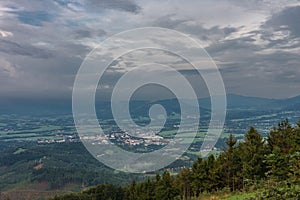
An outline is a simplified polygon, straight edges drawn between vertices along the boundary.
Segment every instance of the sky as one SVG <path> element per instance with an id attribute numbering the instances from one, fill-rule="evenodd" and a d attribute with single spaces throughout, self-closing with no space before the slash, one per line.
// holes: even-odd
<path id="1" fill-rule="evenodd" d="M 300 0 L 250 0 L 246 1 L 236 0 L 171 0 L 167 1 L 149 0 L 17 0 L 0 0 L 0 98 L 70 98 L 75 77 L 80 66 L 87 54 L 103 41 L 111 36 L 120 32 L 135 28 L 150 27 L 158 27 L 167 28 L 179 31 L 199 41 L 217 65 L 223 78 L 227 93 L 270 98 L 289 98 L 300 94 Z M 108 78 L 108 82 L 117 77 L 112 74 Z M 193 71 L 191 70 L 185 76 L 193 76 Z M 109 85 L 102 88 L 104 92 L 109 89 Z M 164 59 L 168 60 L 168 55 L 164 55 Z"/>

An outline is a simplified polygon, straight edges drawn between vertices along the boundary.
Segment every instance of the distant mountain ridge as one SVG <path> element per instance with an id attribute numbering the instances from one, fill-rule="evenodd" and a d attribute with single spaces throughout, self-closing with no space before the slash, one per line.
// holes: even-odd
<path id="1" fill-rule="evenodd" d="M 281 99 L 273 99 L 254 97 L 250 97 L 244 96 L 234 95 L 230 94 L 232 95 L 227 95 L 228 107 L 229 108 L 253 108 L 265 110 L 299 110 L 300 100 L 300 95 L 291 98 Z"/>
<path id="2" fill-rule="evenodd" d="M 2 98 L 0 101 L 0 112 L 4 114 L 11 113 L 25 113 L 32 114 L 42 112 L 40 113 L 48 112 L 61 113 L 59 112 L 68 113 L 72 113 L 72 104 L 71 99 L 18 99 L 14 98 L 6 99 Z M 232 110 L 238 109 L 269 110 L 282 110 L 291 111 L 300 110 L 300 95 L 291 98 L 281 99 L 273 99 L 257 97 L 244 96 L 233 94 L 227 94 L 227 109 Z M 180 108 L 177 99 L 166 99 L 164 100 L 151 101 L 141 100 L 131 101 L 130 105 L 132 109 L 139 113 L 149 109 L 151 105 L 156 104 L 161 104 L 170 112 L 180 113 Z M 208 112 L 211 106 L 210 97 L 199 99 L 199 105 L 203 112 Z M 96 102 L 96 108 L 99 107 L 106 108 L 103 110 L 108 110 L 110 107 L 110 102 Z M 183 103 L 189 104 L 189 100 L 183 100 Z"/>

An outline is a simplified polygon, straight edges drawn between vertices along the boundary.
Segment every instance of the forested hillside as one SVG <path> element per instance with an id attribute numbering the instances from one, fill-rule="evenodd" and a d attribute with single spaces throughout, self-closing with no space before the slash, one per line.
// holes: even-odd
<path id="1" fill-rule="evenodd" d="M 265 139 L 251 126 L 245 136 L 244 141 L 238 142 L 231 134 L 226 143 L 227 145 L 222 153 L 217 157 L 211 155 L 206 158 L 199 157 L 193 165 L 191 169 L 187 168 L 183 169 L 180 173 L 175 176 L 166 171 L 160 175 L 146 181 L 137 183 L 134 179 L 130 185 L 123 187 L 115 185 L 103 184 L 80 193 L 75 193 L 53 198 L 53 200 L 59 200 L 94 199 L 105 200 L 109 199 L 118 200 L 144 200 L 199 199 L 210 194 L 218 194 L 226 192 L 230 194 L 237 192 L 245 193 L 249 192 L 253 193 L 252 197 L 246 197 L 249 199 L 300 199 L 300 122 L 296 125 L 292 126 L 286 119 L 271 130 Z"/>

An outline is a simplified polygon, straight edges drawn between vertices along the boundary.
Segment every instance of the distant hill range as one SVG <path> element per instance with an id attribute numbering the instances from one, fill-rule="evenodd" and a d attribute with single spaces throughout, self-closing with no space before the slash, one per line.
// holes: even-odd
<path id="1" fill-rule="evenodd" d="M 300 95 L 292 98 L 282 99 L 274 99 L 262 98 L 254 97 L 242 96 L 231 94 L 227 96 L 227 107 L 230 109 L 239 109 L 237 108 L 246 109 L 250 109 L 271 110 L 299 110 L 300 108 Z"/>
<path id="2" fill-rule="evenodd" d="M 18 114 L 22 113 L 35 114 L 40 114 L 52 112 L 57 114 L 62 113 L 71 113 L 72 106 L 71 100 L 46 99 L 30 99 L 2 98 L 0 101 L 0 112 L 3 114 L 7 114 L 14 113 Z M 281 111 L 300 111 L 300 95 L 292 98 L 282 99 L 272 99 L 255 97 L 243 96 L 233 94 L 229 94 L 227 97 L 227 110 L 258 110 L 262 111 L 266 110 Z M 180 109 L 179 104 L 177 99 L 165 99 L 167 100 L 149 101 L 131 101 L 130 105 L 132 112 L 136 114 L 148 112 L 149 108 L 154 104 L 160 104 L 164 106 L 168 113 L 180 113 Z M 209 112 L 211 103 L 209 98 L 200 98 L 199 103 L 201 112 Z M 110 109 L 110 102 L 97 102 L 96 105 L 97 110 L 101 110 L 102 113 L 108 112 L 107 115 L 110 115 L 109 111 Z M 189 104 L 190 100 L 183 100 L 183 103 Z"/>

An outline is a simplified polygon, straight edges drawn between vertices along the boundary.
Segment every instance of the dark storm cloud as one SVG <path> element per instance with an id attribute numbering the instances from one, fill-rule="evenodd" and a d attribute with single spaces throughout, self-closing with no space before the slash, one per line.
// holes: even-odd
<path id="1" fill-rule="evenodd" d="M 299 91 L 300 61 L 299 55 L 300 43 L 298 38 L 300 34 L 300 6 L 295 6 L 295 0 L 279 0 L 275 3 L 269 0 L 251 0 L 247 1 L 231 0 L 209 0 L 184 2 L 179 0 L 162 1 L 106 0 L 24 0 L 20 1 L 0 0 L 0 57 L 7 63 L 4 74 L 14 83 L 1 84 L 0 91 L 15 91 L 16 95 L 36 90 L 37 95 L 43 95 L 43 91 L 52 91 L 53 96 L 63 93 L 70 93 L 76 72 L 87 54 L 104 39 L 115 33 L 133 28 L 140 28 L 146 26 L 156 26 L 174 29 L 199 40 L 218 65 L 222 74 L 229 92 L 247 95 L 258 95 L 268 97 L 280 97 L 298 95 Z M 124 66 L 131 67 L 136 65 L 136 60 L 127 57 L 126 59 L 119 59 L 119 65 L 112 66 L 112 70 L 107 72 L 103 80 L 103 90 L 107 90 L 124 72 Z M 142 56 L 163 60 L 164 64 L 174 64 L 184 75 L 194 77 L 197 72 L 184 67 L 185 61 L 170 59 L 171 55 L 154 52 L 157 57 L 146 54 Z M 284 93 L 276 92 L 278 88 L 284 90 Z"/>
<path id="2" fill-rule="evenodd" d="M 288 67 L 290 62 L 292 61 L 300 63 L 299 57 L 295 54 L 290 52 L 285 52 L 278 50 L 274 50 L 269 53 L 263 53 L 264 50 L 272 50 L 270 45 L 263 46 L 254 43 L 255 40 L 250 36 L 246 37 L 228 40 L 218 43 L 212 45 L 205 49 L 208 51 L 208 52 L 215 60 L 220 61 L 220 65 L 224 67 L 222 70 L 237 71 L 235 72 L 241 71 L 245 68 L 251 69 L 255 73 L 258 67 L 266 71 L 271 68 L 274 72 L 279 68 L 283 68 Z"/>
<path id="3" fill-rule="evenodd" d="M 266 22 L 261 25 L 258 29 L 240 33 L 236 36 L 230 39 L 226 39 L 212 44 L 206 49 L 215 61 L 219 61 L 219 66 L 225 82 L 230 93 L 232 91 L 246 94 L 267 96 L 286 95 L 289 93 L 298 94 L 295 88 L 299 85 L 300 67 L 300 61 L 298 51 L 300 44 L 297 38 L 300 36 L 300 6 L 289 7 L 272 15 Z M 284 87 L 284 92 L 275 92 L 275 90 L 280 90 Z"/>
<path id="4" fill-rule="evenodd" d="M 280 30 L 289 30 L 291 33 L 293 37 L 300 37 L 300 6 L 295 6 L 297 7 L 289 7 L 274 15 L 266 22 L 265 26 L 266 28 L 270 27 L 277 31 Z"/>

